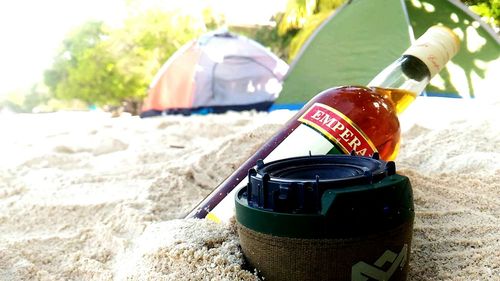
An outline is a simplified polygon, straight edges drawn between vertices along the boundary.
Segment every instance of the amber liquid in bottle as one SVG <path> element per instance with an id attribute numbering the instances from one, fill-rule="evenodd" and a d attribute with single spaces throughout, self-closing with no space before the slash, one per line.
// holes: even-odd
<path id="1" fill-rule="evenodd" d="M 308 147 L 307 143 L 312 138 L 303 135 L 302 130 L 316 130 L 298 120 L 306 111 L 315 104 L 323 104 L 333 108 L 344 115 L 364 133 L 372 143 L 383 160 L 393 160 L 398 153 L 400 140 L 400 127 L 397 114 L 405 109 L 416 97 L 416 93 L 404 89 L 375 87 L 353 86 L 344 86 L 329 89 L 322 92 L 309 101 L 294 117 L 285 124 L 281 130 L 270 139 L 206 198 L 186 217 L 204 218 L 208 216 L 212 209 L 220 203 L 232 191 L 247 177 L 248 170 L 254 166 L 258 160 L 264 159 L 266 162 L 285 157 L 302 156 L 309 153 L 316 154 L 349 153 L 348 151 L 339 152 L 334 150 L 315 152 L 313 147 Z M 285 142 L 293 142 L 291 139 L 296 139 L 295 144 L 285 144 Z M 318 131 L 316 137 L 325 138 Z M 422 69 L 410 71 L 419 73 Z M 307 147 L 301 151 L 299 147 Z M 408 73 L 415 77 L 415 73 Z M 273 153 L 280 155 L 273 157 Z M 301 133 L 295 132 L 300 129 Z M 211 219 L 219 220 L 215 217 Z M 412 65 L 412 69 L 416 66 Z"/>
<path id="2" fill-rule="evenodd" d="M 382 159 L 391 160 L 397 155 L 400 139 L 400 125 L 396 114 L 398 106 L 406 106 L 415 98 L 416 94 L 409 91 L 397 89 L 372 88 L 356 86 L 345 86 L 326 90 L 319 94 L 307 104 L 290 120 L 284 125 L 282 129 L 270 139 L 217 188 L 214 192 L 201 203 L 188 217 L 205 218 L 214 206 L 218 205 L 228 194 L 240 184 L 241 180 L 246 178 L 249 169 L 256 165 L 257 160 L 265 159 L 279 146 L 283 149 L 282 143 L 292 135 L 301 126 L 307 126 L 298 120 L 314 103 L 327 104 L 345 115 L 362 130 L 373 143 Z M 288 147 L 284 147 L 289 150 L 291 156 L 307 155 L 308 151 L 297 152 L 297 147 Z M 298 141 L 307 142 L 307 138 Z M 296 138 L 301 136 L 293 136 Z"/>
<path id="3" fill-rule="evenodd" d="M 432 76 L 437 73 L 452 56 L 458 51 L 459 41 L 451 31 L 439 27 L 421 37 L 423 41 L 418 41 L 407 50 L 404 55 L 387 67 L 372 80 L 368 86 L 347 86 L 328 89 L 318 94 L 311 100 L 269 140 L 195 208 L 187 217 L 192 218 L 207 218 L 217 221 L 226 221 L 232 216 L 234 208 L 234 193 L 247 184 L 247 172 L 260 160 L 266 162 L 295 156 L 353 153 L 365 156 L 372 156 L 376 151 L 383 160 L 393 160 L 398 153 L 400 142 L 400 127 L 397 115 L 401 112 L 422 92 Z M 434 67 L 431 72 L 430 67 Z"/>

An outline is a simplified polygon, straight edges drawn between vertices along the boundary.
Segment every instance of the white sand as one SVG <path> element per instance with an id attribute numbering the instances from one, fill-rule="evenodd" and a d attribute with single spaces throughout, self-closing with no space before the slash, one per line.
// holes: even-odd
<path id="1" fill-rule="evenodd" d="M 242 267 L 243 259 L 233 227 L 196 220 L 177 220 L 182 217 L 283 124 L 293 113 L 284 111 L 269 114 L 231 113 L 223 115 L 140 119 L 132 117 L 111 118 L 103 113 L 62 113 L 31 115 L 0 115 L 0 280 L 258 280 L 256 275 Z M 416 219 L 410 266 L 410 280 L 500 280 L 500 119 L 500 103 L 488 105 L 479 101 L 430 99 L 420 98 L 401 117 L 404 139 L 397 165 L 399 171 L 410 177 L 413 185 L 416 209 Z"/>

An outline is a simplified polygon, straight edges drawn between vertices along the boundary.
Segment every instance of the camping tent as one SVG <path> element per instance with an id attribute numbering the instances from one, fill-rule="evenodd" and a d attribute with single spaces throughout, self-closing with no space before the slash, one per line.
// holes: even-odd
<path id="1" fill-rule="evenodd" d="M 304 45 L 292 64 L 285 80 L 281 94 L 275 103 L 275 107 L 299 107 L 320 91 L 334 86 L 345 85 L 365 85 L 381 70 L 401 55 L 415 37 L 422 35 L 431 25 L 442 24 L 453 29 L 462 40 L 461 50 L 431 82 L 426 91 L 427 95 L 454 97 L 487 97 L 498 93 L 498 80 L 500 76 L 500 41 L 498 35 L 462 4 L 454 0 L 351 0 L 336 11 L 317 28 Z"/>
<path id="2" fill-rule="evenodd" d="M 163 114 L 183 114 L 213 112 L 224 112 L 228 110 L 267 110 L 277 97 L 282 87 L 282 80 L 288 69 L 288 65 L 257 42 L 243 36 L 239 36 L 223 31 L 206 34 L 186 44 L 167 60 L 153 79 L 143 106 L 141 116 L 145 117 Z"/>

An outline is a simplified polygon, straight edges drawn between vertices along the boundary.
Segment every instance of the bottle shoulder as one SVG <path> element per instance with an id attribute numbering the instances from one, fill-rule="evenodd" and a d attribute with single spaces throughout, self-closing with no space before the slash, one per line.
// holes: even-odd
<path id="1" fill-rule="evenodd" d="M 363 86 L 342 86 L 328 89 L 315 96 L 304 108 L 308 108 L 317 103 L 321 103 L 338 111 L 349 118 L 354 122 L 365 122 L 364 119 L 392 119 L 397 118 L 397 108 L 395 103 L 391 100 L 391 96 L 387 95 L 388 91 L 382 91 L 385 89 L 375 88 L 371 88 Z"/>
<path id="2" fill-rule="evenodd" d="M 391 157 L 395 156 L 397 143 L 399 142 L 399 121 L 397 115 L 397 111 L 389 97 L 381 89 L 362 86 L 343 86 L 328 89 L 318 94 L 299 112 L 298 116 L 310 116 L 322 124 L 331 125 L 339 123 L 348 124 L 364 134 L 371 142 L 385 159 L 392 159 Z M 335 127 L 335 139 L 349 136 L 341 125 Z"/>
<path id="3" fill-rule="evenodd" d="M 336 106 L 344 104 L 347 105 L 349 104 L 353 106 L 369 105 L 375 102 L 379 102 L 392 103 L 387 98 L 382 88 L 371 87 L 361 86 L 341 86 L 327 89 L 316 95 L 310 102 L 319 102 L 323 103 L 327 105 L 336 105 Z"/>

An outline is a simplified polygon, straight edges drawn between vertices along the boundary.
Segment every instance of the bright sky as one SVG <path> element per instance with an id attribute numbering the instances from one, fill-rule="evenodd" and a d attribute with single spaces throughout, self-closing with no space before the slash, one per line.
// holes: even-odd
<path id="1" fill-rule="evenodd" d="M 42 71 L 51 65 L 51 58 L 68 30 L 89 19 L 107 18 L 111 20 L 117 16 L 121 11 L 116 11 L 116 7 L 120 7 L 120 0 L 108 0 L 104 1 L 92 0 L 67 1 L 63 0 L 17 0 L 15 1 L 0 1 L 0 95 L 11 90 L 28 87 L 35 81 L 42 78 Z"/>
<path id="2" fill-rule="evenodd" d="M 125 0 L 16 0 L 14 1 L 0 1 L 0 97 L 13 90 L 26 88 L 43 77 L 43 70 L 50 67 L 53 55 L 67 32 L 72 28 L 90 19 L 104 20 L 108 22 L 115 22 L 124 17 L 126 13 L 124 5 Z M 286 0 L 212 0 L 214 8 L 226 14 L 226 19 L 231 22 L 241 22 L 246 23 L 267 21 L 274 11 L 285 8 Z M 164 5 L 180 5 L 178 3 L 201 2 L 197 0 L 182 1 L 171 0 L 161 1 Z"/>

